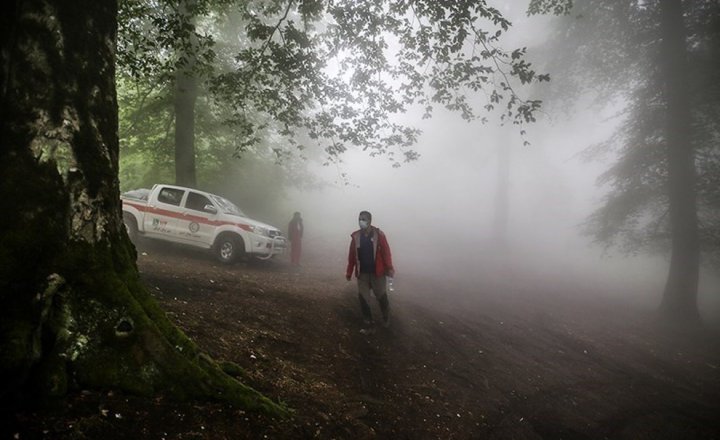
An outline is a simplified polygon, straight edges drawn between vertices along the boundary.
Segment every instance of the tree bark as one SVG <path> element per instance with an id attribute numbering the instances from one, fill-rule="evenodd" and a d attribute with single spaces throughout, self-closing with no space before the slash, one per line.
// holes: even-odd
<path id="1" fill-rule="evenodd" d="M 699 322 L 697 303 L 700 257 L 695 180 L 696 176 L 694 150 L 691 141 L 691 112 L 687 84 L 688 78 L 686 73 L 687 63 L 686 37 L 681 0 L 662 0 L 660 4 L 661 10 L 661 28 L 662 38 L 660 67 L 663 78 L 665 98 L 667 109 L 666 131 L 668 171 L 669 216 L 671 224 L 672 249 L 669 273 L 664 292 L 661 310 L 671 319 L 695 323 Z"/>
<path id="2" fill-rule="evenodd" d="M 175 113 L 175 166 L 176 184 L 189 187 L 196 187 L 196 172 L 194 139 L 195 117 L 194 111 L 197 95 L 197 80 L 191 71 L 180 71 L 176 76 L 174 107 Z"/>
<path id="3" fill-rule="evenodd" d="M 16 0 L 7 5 L 0 21 L 0 76 L 2 86 L 0 102 L 0 197 L 7 209 L 0 218 L 0 336 L 0 400 L 3 404 L 36 398 L 61 397 L 71 388 L 112 388 L 145 395 L 163 393 L 182 398 L 198 397 L 226 401 L 242 406 L 283 414 L 284 409 L 224 373 L 221 368 L 171 323 L 140 282 L 135 260 L 137 255 L 122 225 L 118 178 L 118 120 L 115 87 L 115 40 L 117 24 L 117 5 L 114 1 L 82 2 L 75 0 Z"/>
<path id="4" fill-rule="evenodd" d="M 175 77 L 174 101 L 175 119 L 175 158 L 176 184 L 189 187 L 196 187 L 196 172 L 194 134 L 195 130 L 195 107 L 197 96 L 197 80 L 194 70 L 196 63 L 196 42 L 193 33 L 185 39 L 184 34 L 179 39 L 178 50 L 180 59 L 185 61 L 179 63 Z M 195 0 L 182 0 L 178 7 L 178 21 L 183 24 L 188 23 L 194 28 L 195 19 L 192 15 L 192 9 Z"/>

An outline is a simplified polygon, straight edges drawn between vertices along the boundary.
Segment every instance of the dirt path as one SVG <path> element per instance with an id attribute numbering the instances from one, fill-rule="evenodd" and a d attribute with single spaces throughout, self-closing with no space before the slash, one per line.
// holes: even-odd
<path id="1" fill-rule="evenodd" d="M 111 391 L 74 394 L 67 408 L 15 415 L 7 432 L 19 433 L 21 438 L 150 438 L 185 439 L 304 438 L 463 439 L 472 438 L 557 439 L 720 438 L 720 351 L 716 335 L 700 334 L 680 336 L 654 326 L 649 314 L 612 304 L 572 299 L 571 292 L 546 292 L 468 283 L 462 287 L 406 274 L 397 281 L 398 291 L 392 298 L 392 326 L 370 335 L 361 335 L 355 287 L 342 278 L 342 261 L 311 259 L 297 272 L 282 261 L 245 263 L 227 267 L 183 249 L 147 246 L 138 261 L 144 279 L 175 322 L 215 358 L 235 362 L 245 369 L 244 381 L 296 410 L 292 421 L 273 420 L 213 403 L 178 404 L 161 399 L 149 401 Z"/>

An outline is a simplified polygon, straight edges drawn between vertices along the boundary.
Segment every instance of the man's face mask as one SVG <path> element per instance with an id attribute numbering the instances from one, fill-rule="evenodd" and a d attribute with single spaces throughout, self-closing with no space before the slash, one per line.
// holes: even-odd
<path id="1" fill-rule="evenodd" d="M 368 227 L 369 223 L 366 219 L 364 219 L 360 218 L 358 224 L 359 222 L 359 227 L 364 230 L 365 229 Z"/>

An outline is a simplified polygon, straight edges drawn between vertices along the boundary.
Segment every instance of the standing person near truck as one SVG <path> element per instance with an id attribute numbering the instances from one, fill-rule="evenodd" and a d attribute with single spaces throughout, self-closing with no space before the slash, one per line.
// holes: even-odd
<path id="1" fill-rule="evenodd" d="M 291 246 L 291 264 L 295 266 L 299 266 L 302 244 L 302 240 L 304 229 L 302 217 L 300 212 L 295 212 L 288 226 L 288 236 Z"/>
<path id="2" fill-rule="evenodd" d="M 352 233 L 348 256 L 348 262 L 346 272 L 346 279 L 350 281 L 354 272 L 357 279 L 359 300 L 363 318 L 364 328 L 360 331 L 364 333 L 372 331 L 372 314 L 370 306 L 370 291 L 371 289 L 380 306 L 384 327 L 389 327 L 389 302 L 387 294 L 387 277 L 394 278 L 394 270 L 391 252 L 386 236 L 380 229 L 372 225 L 372 214 L 367 211 L 361 211 L 359 215 L 358 222 L 360 229 Z"/>

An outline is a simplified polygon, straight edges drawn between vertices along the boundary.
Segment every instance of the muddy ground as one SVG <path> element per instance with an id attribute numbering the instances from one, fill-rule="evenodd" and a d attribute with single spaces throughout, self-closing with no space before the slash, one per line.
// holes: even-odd
<path id="1" fill-rule="evenodd" d="M 240 439 L 248 438 L 401 439 L 720 439 L 720 343 L 716 331 L 681 331 L 658 324 L 652 311 L 619 300 L 611 302 L 552 285 L 520 285 L 496 280 L 458 282 L 450 276 L 404 273 L 400 268 L 391 300 L 392 320 L 390 328 L 377 327 L 373 335 L 360 334 L 360 316 L 354 282 L 345 282 L 342 255 L 305 256 L 303 266 L 297 271 L 283 257 L 269 262 L 253 261 L 224 267 L 209 256 L 181 248 L 145 243 L 137 262 L 145 281 L 173 321 L 213 357 L 238 363 L 246 370 L 245 382 L 295 410 L 290 420 L 276 420 L 221 404 L 202 402 L 179 403 L 160 397 L 149 399 L 126 395 L 116 390 L 79 390 L 59 407 L 4 415 L 2 438 L 93 439 Z M 576 289 L 592 289 L 579 283 Z"/>

